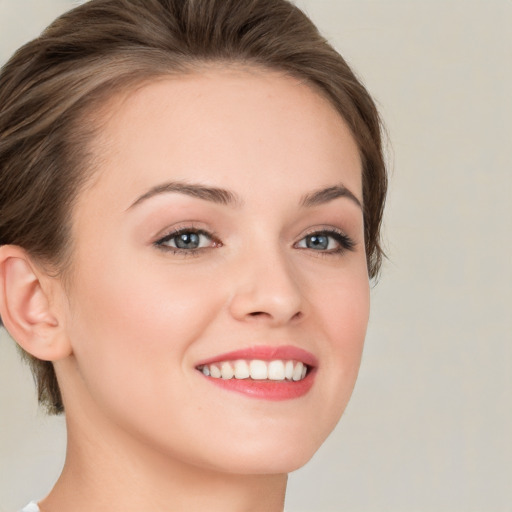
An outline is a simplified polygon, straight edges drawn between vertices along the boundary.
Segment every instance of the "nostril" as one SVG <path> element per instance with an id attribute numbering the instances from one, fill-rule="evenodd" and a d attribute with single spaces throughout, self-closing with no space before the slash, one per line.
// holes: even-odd
<path id="1" fill-rule="evenodd" d="M 257 318 L 266 317 L 271 317 L 273 316 L 269 313 L 262 311 L 256 311 L 248 314 L 249 317 Z M 299 311 L 291 317 L 291 320 L 298 320 L 302 318 L 304 314 L 300 311 Z"/>

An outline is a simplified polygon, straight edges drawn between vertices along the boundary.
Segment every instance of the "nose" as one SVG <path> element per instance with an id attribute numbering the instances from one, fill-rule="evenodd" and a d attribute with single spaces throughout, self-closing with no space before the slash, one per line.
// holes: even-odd
<path id="1" fill-rule="evenodd" d="M 282 255 L 277 254 L 271 255 L 267 254 L 262 257 L 258 254 L 246 255 L 241 259 L 239 270 L 233 274 L 234 291 L 229 306 L 231 314 L 235 319 L 240 321 L 264 323 L 274 326 L 286 325 L 290 322 L 296 322 L 305 315 L 305 301 L 302 288 L 297 275 L 292 266 Z"/>

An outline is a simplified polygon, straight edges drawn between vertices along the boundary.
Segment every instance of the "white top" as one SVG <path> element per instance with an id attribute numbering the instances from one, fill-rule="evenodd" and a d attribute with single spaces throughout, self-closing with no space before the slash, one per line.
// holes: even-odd
<path id="1" fill-rule="evenodd" d="M 20 512 L 40 512 L 40 510 L 36 502 L 32 502 L 27 505 L 27 506 L 23 508 Z"/>

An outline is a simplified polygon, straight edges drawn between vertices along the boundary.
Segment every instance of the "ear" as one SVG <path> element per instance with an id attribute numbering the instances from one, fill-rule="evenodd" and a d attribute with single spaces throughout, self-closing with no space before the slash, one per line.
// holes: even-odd
<path id="1" fill-rule="evenodd" d="M 15 340 L 26 352 L 41 360 L 54 361 L 64 358 L 71 353 L 71 348 L 63 327 L 63 316 L 56 306 L 55 295 L 62 292 L 60 283 L 56 279 L 51 277 L 33 261 L 26 251 L 19 247 L 11 245 L 0 246 L 0 316 L 4 325 Z"/>

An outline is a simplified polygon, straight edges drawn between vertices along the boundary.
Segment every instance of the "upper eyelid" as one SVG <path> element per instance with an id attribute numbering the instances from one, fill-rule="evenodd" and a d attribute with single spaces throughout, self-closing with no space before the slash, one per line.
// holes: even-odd
<path id="1" fill-rule="evenodd" d="M 306 237 L 316 234 L 335 234 L 340 235 L 349 239 L 355 244 L 356 242 L 345 230 L 332 226 L 316 226 L 311 228 L 310 228 L 305 231 L 299 236 L 298 240 L 301 240 Z"/>
<path id="2" fill-rule="evenodd" d="M 174 236 L 177 236 L 183 233 L 195 233 L 208 236 L 209 237 L 213 237 L 213 235 L 209 232 L 203 229 L 199 228 L 192 228 L 187 227 L 183 228 L 179 228 L 173 229 L 169 231 L 161 236 L 157 237 L 160 239 L 171 238 Z"/>
<path id="3" fill-rule="evenodd" d="M 181 222 L 175 224 L 171 227 L 159 230 L 157 234 L 152 237 L 155 242 L 170 237 L 178 235 L 183 232 L 194 232 L 204 234 L 212 238 L 216 236 L 214 232 L 210 229 L 199 226 L 200 222 L 196 221 L 191 221 L 183 223 Z"/>

